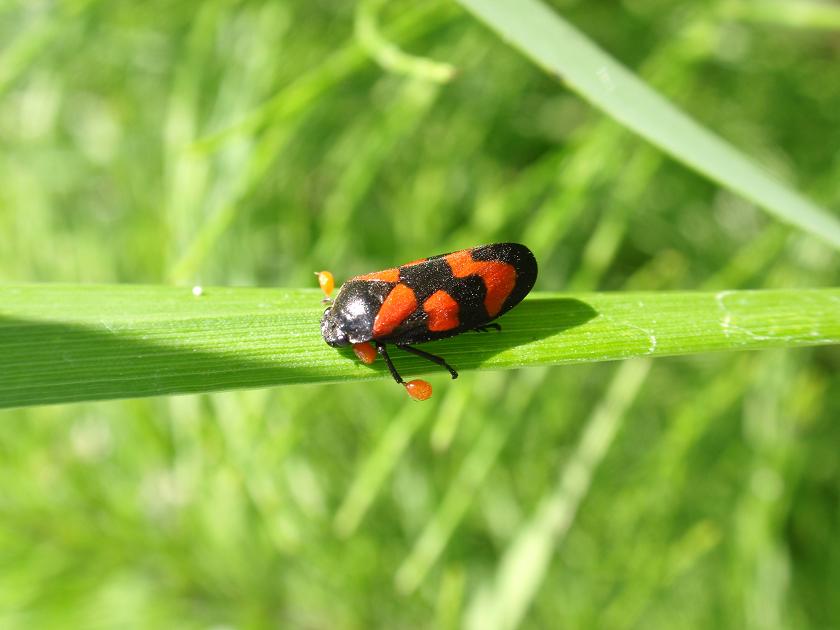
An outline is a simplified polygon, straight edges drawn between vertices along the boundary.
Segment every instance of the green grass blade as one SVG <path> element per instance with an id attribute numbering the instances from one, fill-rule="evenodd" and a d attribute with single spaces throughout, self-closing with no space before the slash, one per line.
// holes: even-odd
<path id="1" fill-rule="evenodd" d="M 357 5 L 355 19 L 355 33 L 358 41 L 369 54 L 385 69 L 389 71 L 435 82 L 448 82 L 454 77 L 456 70 L 454 66 L 426 58 L 408 54 L 387 39 L 381 31 L 378 22 L 379 13 L 386 2 L 383 0 L 363 0 Z"/>
<path id="2" fill-rule="evenodd" d="M 537 0 L 458 0 L 462 4 L 537 64 L 560 78 L 588 101 L 684 164 L 755 203 L 780 219 L 826 241 L 840 249 L 840 220 L 768 174 L 750 158 L 688 116 L 596 45 L 578 30 Z"/>
<path id="3" fill-rule="evenodd" d="M 389 378 L 383 365 L 363 366 L 350 351 L 329 348 L 320 337 L 319 320 L 323 307 L 317 289 L 208 288 L 200 298 L 185 288 L 156 286 L 23 285 L 0 287 L 0 407 L 233 389 L 284 384 Z M 840 342 L 840 289 L 654 293 L 536 294 L 502 319 L 503 333 L 472 333 L 427 345 L 430 351 L 442 353 L 457 369 L 501 368 L 621 359 L 634 356 L 662 356 L 714 351 L 835 344 Z M 407 375 L 437 371 L 431 364 L 396 351 L 396 363 Z"/>
<path id="4" fill-rule="evenodd" d="M 240 120 L 197 141 L 191 149 L 197 152 L 212 152 L 217 150 L 225 143 L 235 138 L 252 133 L 269 124 L 276 125 L 303 112 L 322 94 L 337 83 L 365 66 L 369 61 L 368 53 L 357 39 L 353 39 L 289 85 L 285 87 L 263 104 L 255 108 Z M 417 38 L 446 22 L 453 13 L 448 4 L 425 3 L 416 5 L 399 16 L 383 36 L 393 45 Z"/>
<path id="5" fill-rule="evenodd" d="M 832 30 L 840 29 L 840 6 L 826 2 L 814 2 L 807 0 L 799 0 L 792 2 L 785 0 L 738 0 L 723 4 L 721 11 L 724 16 L 731 19 L 738 19 L 760 23 L 776 24 L 793 28 L 806 28 Z"/>
<path id="6" fill-rule="evenodd" d="M 594 410 L 586 424 L 578 445 L 564 467 L 553 490 L 542 498 L 534 517 L 522 528 L 503 556 L 498 570 L 495 597 L 480 607 L 485 616 L 472 627 L 508 629 L 519 627 L 546 574 L 555 549 L 565 536 L 573 522 L 582 501 L 588 493 L 594 475 L 612 443 L 624 417 L 644 383 L 651 365 L 650 360 L 643 359 L 623 363 L 610 382 L 605 398 Z"/>

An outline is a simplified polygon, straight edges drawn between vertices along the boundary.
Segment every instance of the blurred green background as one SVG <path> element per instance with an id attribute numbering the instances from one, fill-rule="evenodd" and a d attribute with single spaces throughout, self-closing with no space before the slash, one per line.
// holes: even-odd
<path id="1" fill-rule="evenodd" d="M 419 406 L 388 381 L 20 409 L 0 412 L 0 628 L 136 627 L 223 628 L 522 627 L 672 628 L 677 627 L 840 628 L 840 352 L 823 348 L 494 372 L 432 376 L 436 397 Z M 379 17 L 385 35 L 408 52 L 455 65 L 458 76 L 448 84 L 391 72 L 373 62 L 354 39 L 354 3 L 335 0 L 219 0 L 200 3 L 0 0 L 0 280 L 314 287 L 313 270 L 331 268 L 340 279 L 435 253 L 502 239 L 525 242 L 542 265 L 537 290 L 612 290 L 831 286 L 840 280 L 836 255 L 826 245 L 773 223 L 763 212 L 685 169 L 602 116 L 511 49 L 453 3 L 392 1 Z M 734 18 L 730 3 L 552 1 L 553 7 L 685 110 L 810 197 L 833 208 L 840 204 L 840 38 L 837 31 Z"/>

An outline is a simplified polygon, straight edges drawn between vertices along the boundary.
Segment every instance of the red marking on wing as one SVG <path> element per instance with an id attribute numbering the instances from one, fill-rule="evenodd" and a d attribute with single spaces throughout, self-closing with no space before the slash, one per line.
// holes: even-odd
<path id="1" fill-rule="evenodd" d="M 443 290 L 438 290 L 423 302 L 423 310 L 428 314 L 428 330 L 434 332 L 451 330 L 459 325 L 459 305 L 456 300 Z"/>
<path id="2" fill-rule="evenodd" d="M 362 276 L 356 276 L 353 280 L 380 280 L 383 282 L 400 282 L 400 270 L 395 267 L 395 268 L 382 271 L 377 271 L 373 273 L 367 273 Z"/>
<path id="3" fill-rule="evenodd" d="M 473 260 L 470 250 L 463 250 L 447 255 L 445 258 L 455 277 L 465 277 L 471 275 L 478 275 L 482 280 L 486 288 L 485 307 L 489 315 L 493 317 L 498 314 L 507 298 L 515 287 L 517 275 L 514 267 L 510 264 L 498 261 L 477 261 Z"/>
<path id="4" fill-rule="evenodd" d="M 417 300 L 414 291 L 405 284 L 397 284 L 384 301 L 374 321 L 373 334 L 374 338 L 385 336 L 389 334 L 417 309 Z"/>

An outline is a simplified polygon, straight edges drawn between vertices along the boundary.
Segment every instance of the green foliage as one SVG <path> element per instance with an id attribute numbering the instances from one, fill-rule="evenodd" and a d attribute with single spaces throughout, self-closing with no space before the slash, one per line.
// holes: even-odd
<path id="1" fill-rule="evenodd" d="M 681 112 L 538 0 L 459 0 L 466 6 L 537 63 L 624 125 L 688 166 L 762 206 L 782 220 L 807 231 L 840 249 L 840 221 L 826 210 L 818 207 L 778 182 L 740 152 Z M 702 24 L 690 36 L 702 37 L 707 35 Z"/>
<path id="2" fill-rule="evenodd" d="M 782 3 L 600 3 L 553 0 L 553 13 L 638 77 L 636 97 L 655 91 L 733 148 L 751 173 L 773 173 L 771 186 L 709 160 L 696 134 L 669 134 L 668 157 L 618 122 L 646 115 L 651 139 L 665 120 L 635 100 L 589 107 L 581 84 L 557 82 L 456 4 L 445 0 L 354 3 L 250 0 L 195 3 L 70 0 L 52 3 L 0 2 L 0 364 L 4 404 L 159 392 L 168 387 L 225 388 L 279 382 L 281 356 L 291 379 L 343 381 L 209 394 L 27 407 L 0 412 L 0 627 L 153 627 L 646 627 L 810 628 L 840 626 L 836 585 L 840 424 L 840 358 L 836 347 L 778 349 L 496 371 L 470 368 L 708 349 L 837 341 L 836 289 L 840 275 L 830 226 L 816 236 L 773 223 L 776 216 L 814 233 L 818 224 L 795 198 L 835 209 L 840 201 L 840 82 L 836 82 L 835 12 L 811 3 L 794 11 Z M 444 341 L 447 357 L 467 368 L 457 382 L 434 374 L 435 397 L 417 405 L 382 375 L 319 343 L 313 271 L 328 267 L 341 278 L 434 253 L 501 239 L 527 242 L 542 265 L 536 296 L 508 316 L 503 333 Z M 511 32 L 543 10 L 523 1 L 506 20 Z M 572 40 L 557 40 L 550 49 L 574 52 Z M 579 70 L 605 58 L 586 55 Z"/>

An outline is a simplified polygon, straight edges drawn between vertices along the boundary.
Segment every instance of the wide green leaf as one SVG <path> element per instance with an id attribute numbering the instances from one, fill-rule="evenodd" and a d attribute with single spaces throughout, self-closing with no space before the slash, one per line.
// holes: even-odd
<path id="1" fill-rule="evenodd" d="M 323 307 L 317 289 L 207 288 L 198 297 L 188 288 L 157 286 L 26 285 L 0 287 L 0 407 L 233 389 L 284 384 L 389 378 L 381 362 L 365 367 L 349 349 L 337 350 L 326 345 L 320 336 L 319 321 Z M 664 356 L 713 351 L 834 344 L 840 342 L 840 289 L 750 291 L 564 294 L 537 293 L 500 320 L 503 332 L 471 333 L 424 346 L 443 355 L 459 370 L 504 368 L 619 359 L 635 356 Z M 437 367 L 395 349 L 395 363 L 407 374 L 436 371 Z"/>

